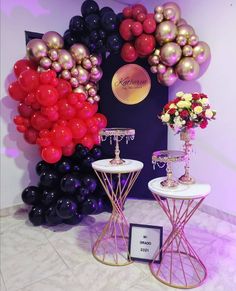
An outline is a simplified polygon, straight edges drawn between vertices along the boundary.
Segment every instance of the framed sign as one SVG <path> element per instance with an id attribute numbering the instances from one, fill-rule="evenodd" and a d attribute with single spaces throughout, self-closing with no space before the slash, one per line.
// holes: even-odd
<path id="1" fill-rule="evenodd" d="M 138 224 L 130 224 L 129 237 L 129 250 L 130 258 L 134 260 L 145 261 L 149 262 L 154 260 L 153 259 L 159 250 L 159 258 L 154 262 L 160 263 L 162 258 L 162 254 L 161 247 L 162 249 L 163 231 L 163 227 L 159 226 L 146 225 Z"/>

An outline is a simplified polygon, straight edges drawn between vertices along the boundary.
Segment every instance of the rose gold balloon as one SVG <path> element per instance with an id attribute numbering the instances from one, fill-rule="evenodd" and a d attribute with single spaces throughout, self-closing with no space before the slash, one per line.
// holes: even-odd
<path id="1" fill-rule="evenodd" d="M 161 13 L 162 14 L 164 10 L 163 6 L 156 6 L 154 10 L 154 13 Z"/>
<path id="2" fill-rule="evenodd" d="M 59 58 L 58 61 L 62 68 L 68 70 L 72 68 L 74 64 L 74 63 L 73 59 L 71 55 L 67 50 L 63 49 L 61 49 L 58 54 Z"/>
<path id="3" fill-rule="evenodd" d="M 92 104 L 96 103 L 95 102 L 94 98 L 92 97 L 88 97 L 87 100 L 89 102 Z"/>
<path id="4" fill-rule="evenodd" d="M 88 91 L 89 96 L 95 97 L 93 96 L 95 96 L 97 92 L 94 88 L 90 88 Z"/>
<path id="5" fill-rule="evenodd" d="M 199 65 L 195 59 L 191 57 L 183 57 L 179 62 L 176 67 L 176 72 L 181 80 L 192 80 L 196 79 L 199 73 L 200 68 Z"/>
<path id="6" fill-rule="evenodd" d="M 174 16 L 175 17 L 171 18 L 171 22 L 172 21 L 175 23 L 179 20 L 181 16 L 181 12 L 180 8 L 176 3 L 172 2 L 167 2 L 169 3 L 165 3 L 164 6 L 163 4 L 164 10 L 168 8 L 169 8 L 173 9 L 175 13 L 174 12 Z"/>
<path id="7" fill-rule="evenodd" d="M 159 56 L 160 54 L 160 49 L 155 49 L 155 51 L 153 53 L 154 55 Z"/>
<path id="8" fill-rule="evenodd" d="M 72 77 L 77 77 L 79 74 L 79 72 L 77 68 L 75 67 L 74 66 L 71 70 L 71 73 Z"/>
<path id="9" fill-rule="evenodd" d="M 164 74 L 166 71 L 166 66 L 160 63 L 160 64 L 157 65 L 157 73 L 162 74 Z"/>
<path id="10" fill-rule="evenodd" d="M 92 82 L 93 82 L 97 83 L 102 77 L 103 73 L 102 69 L 98 66 L 97 67 L 93 67 L 91 70 L 91 75 L 90 77 Z"/>
<path id="11" fill-rule="evenodd" d="M 79 85 L 79 81 L 74 77 L 73 76 L 70 80 L 70 82 L 73 88 L 77 88 Z"/>
<path id="12" fill-rule="evenodd" d="M 75 44 L 71 46 L 70 51 L 72 55 L 72 56 L 77 63 L 77 64 L 81 64 L 82 60 L 86 57 L 89 57 L 89 52 L 86 46 L 85 46 L 81 44 Z"/>
<path id="13" fill-rule="evenodd" d="M 37 62 L 39 62 L 42 57 L 46 57 L 47 55 L 47 47 L 43 40 L 39 39 L 33 39 L 29 41 L 26 47 L 27 55 L 30 60 Z"/>
<path id="14" fill-rule="evenodd" d="M 102 57 L 99 55 L 90 55 L 90 60 L 93 66 L 97 66 L 98 64 L 98 66 L 101 65 L 102 61 Z"/>
<path id="15" fill-rule="evenodd" d="M 90 82 L 85 85 L 85 89 L 88 90 L 91 88 L 93 88 L 97 86 L 93 83 Z"/>
<path id="16" fill-rule="evenodd" d="M 71 79 L 71 75 L 70 71 L 67 70 L 63 70 L 61 73 L 61 77 L 66 80 L 70 80 Z"/>
<path id="17" fill-rule="evenodd" d="M 187 41 L 186 37 L 182 35 L 180 35 L 176 37 L 176 41 L 178 45 L 179 44 L 181 46 L 182 46 L 186 45 Z"/>
<path id="18" fill-rule="evenodd" d="M 189 37 L 191 38 L 188 39 L 188 44 L 192 46 L 198 45 L 197 44 L 199 40 L 199 39 L 197 35 L 193 35 Z"/>
<path id="19" fill-rule="evenodd" d="M 89 80 L 90 75 L 88 71 L 86 70 L 81 66 L 77 66 L 77 67 L 79 74 L 77 78 L 79 82 L 79 84 L 86 84 Z"/>
<path id="20" fill-rule="evenodd" d="M 51 67 L 54 71 L 58 73 L 58 71 L 59 73 L 62 69 L 61 65 L 57 62 L 53 62 L 51 66 Z"/>
<path id="21" fill-rule="evenodd" d="M 150 55 L 148 58 L 148 63 L 152 66 L 153 65 L 157 65 L 159 62 L 159 57 L 156 55 Z"/>
<path id="22" fill-rule="evenodd" d="M 46 69 L 45 69 L 40 66 L 38 66 L 37 71 L 38 72 L 44 72 L 48 70 Z"/>
<path id="23" fill-rule="evenodd" d="M 175 24 L 173 22 L 169 21 L 165 21 L 161 23 L 160 23 L 157 27 L 155 36 L 157 41 L 161 44 L 174 40 L 177 34 L 177 28 Z"/>
<path id="24" fill-rule="evenodd" d="M 86 95 L 87 98 L 88 95 L 86 91 L 84 86 L 83 85 L 79 85 L 78 87 L 73 90 L 73 92 L 80 93 L 82 93 Z"/>
<path id="25" fill-rule="evenodd" d="M 193 50 L 192 46 L 188 45 L 185 45 L 183 48 L 183 56 L 192 56 L 193 52 Z"/>
<path id="26" fill-rule="evenodd" d="M 176 81 L 178 78 L 178 77 L 173 68 L 171 67 L 169 67 L 164 74 L 158 74 L 157 77 L 158 82 L 162 84 L 162 85 L 169 86 L 173 85 Z"/>
<path id="27" fill-rule="evenodd" d="M 150 71 L 155 74 L 155 73 L 159 73 L 158 72 L 157 66 L 154 65 L 150 67 Z"/>
<path id="28" fill-rule="evenodd" d="M 178 27 L 182 25 L 186 25 L 187 23 L 188 22 L 184 19 L 180 18 L 177 22 L 177 27 Z"/>
<path id="29" fill-rule="evenodd" d="M 165 18 L 165 19 L 170 20 L 172 20 L 175 16 L 175 10 L 172 8 L 165 8 L 163 14 Z"/>
<path id="30" fill-rule="evenodd" d="M 193 56 L 196 61 L 200 64 L 204 63 L 210 56 L 211 55 L 209 46 L 208 45 L 208 44 L 202 41 L 200 41 L 193 49 Z"/>
<path id="31" fill-rule="evenodd" d="M 46 33 L 45 33 L 42 38 L 43 40 L 49 48 L 54 49 L 59 49 L 63 48 L 64 44 L 64 41 L 61 35 L 54 31 L 50 31 Z"/>
<path id="32" fill-rule="evenodd" d="M 49 58 L 53 61 L 57 61 L 58 59 L 58 51 L 55 49 L 50 49 L 48 52 L 48 54 Z"/>
<path id="33" fill-rule="evenodd" d="M 40 62 L 39 62 L 41 67 L 45 69 L 49 69 L 52 63 L 50 59 L 48 57 L 45 57 L 41 58 Z"/>
<path id="34" fill-rule="evenodd" d="M 82 65 L 84 69 L 89 70 L 92 68 L 92 63 L 89 58 L 84 58 L 82 62 Z"/>
<path id="35" fill-rule="evenodd" d="M 99 102 L 100 100 L 100 96 L 98 95 L 94 96 L 93 98 L 95 102 Z"/>
<path id="36" fill-rule="evenodd" d="M 161 23 L 163 21 L 164 17 L 165 16 L 161 13 L 156 13 L 154 16 L 155 20 L 157 23 Z"/>
<path id="37" fill-rule="evenodd" d="M 164 65 L 171 66 L 175 65 L 180 59 L 182 54 L 182 51 L 179 45 L 174 42 L 168 42 L 161 48 L 161 52 L 160 55 L 161 61 Z"/>
<path id="38" fill-rule="evenodd" d="M 196 33 L 195 32 L 191 25 L 185 24 L 187 25 L 182 25 L 178 27 L 178 35 L 182 35 L 186 37 L 187 38 L 188 38 L 192 35 Z"/>

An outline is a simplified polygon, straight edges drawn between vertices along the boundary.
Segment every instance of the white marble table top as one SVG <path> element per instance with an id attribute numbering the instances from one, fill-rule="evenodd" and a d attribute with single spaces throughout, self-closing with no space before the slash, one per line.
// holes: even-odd
<path id="1" fill-rule="evenodd" d="M 117 174 L 118 173 L 128 173 L 138 171 L 142 169 L 144 165 L 143 164 L 142 162 L 135 160 L 128 159 L 124 159 L 125 163 L 120 165 L 112 165 L 110 162 L 111 159 L 104 159 L 93 162 L 92 165 L 93 169 L 101 172 Z"/>

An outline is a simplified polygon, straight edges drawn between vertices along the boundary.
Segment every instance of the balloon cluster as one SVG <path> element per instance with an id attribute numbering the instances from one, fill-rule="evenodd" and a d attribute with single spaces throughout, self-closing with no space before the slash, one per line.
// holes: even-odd
<path id="1" fill-rule="evenodd" d="M 69 28 L 64 34 L 65 47 L 69 48 L 79 42 L 85 44 L 89 49 L 93 53 L 103 53 L 107 52 L 114 53 L 119 53 L 122 45 L 122 40 L 119 35 L 118 30 L 118 26 L 122 15 L 116 15 L 112 8 L 108 7 L 104 7 L 100 10 L 98 5 L 95 1 L 91 0 L 85 0 L 81 7 L 82 16 L 75 16 L 70 19 Z"/>
<path id="2" fill-rule="evenodd" d="M 36 171 L 40 178 L 39 186 L 28 186 L 22 193 L 22 200 L 27 204 L 32 206 L 29 215 L 29 219 L 34 226 L 45 225 L 51 226 L 63 223 L 74 225 L 79 223 L 85 215 L 96 214 L 106 211 L 111 211 L 111 204 L 108 198 L 102 190 L 100 185 L 91 167 L 92 162 L 102 157 L 102 153 L 100 147 L 95 146 L 90 151 L 82 145 L 77 144 L 75 153 L 69 157 L 63 157 L 55 164 L 49 164 L 44 161 L 40 161 L 36 166 Z"/>
<path id="3" fill-rule="evenodd" d="M 104 115 L 97 113 L 98 106 L 97 103 L 92 104 L 86 101 L 86 96 L 82 93 L 78 93 L 72 92 L 72 88 L 69 82 L 65 80 L 57 78 L 55 72 L 51 70 L 44 72 L 38 72 L 34 70 L 34 64 L 27 60 L 23 59 L 16 62 L 13 69 L 18 80 L 9 85 L 9 93 L 12 98 L 19 102 L 18 109 L 19 114 L 14 119 L 18 131 L 23 133 L 26 141 L 31 144 L 36 144 L 40 147 L 42 159 L 49 163 L 54 163 L 60 160 L 62 155 L 69 156 L 75 151 L 75 145 L 80 143 L 91 149 L 95 144 L 99 144 L 99 138 L 98 133 L 102 128 L 106 127 L 107 121 Z"/>
<path id="4" fill-rule="evenodd" d="M 198 40 L 198 37 L 195 33 L 194 29 L 183 19 L 181 19 L 181 12 L 179 6 L 175 3 L 169 2 L 161 6 L 157 6 L 154 11 L 155 15 L 154 17 L 157 23 L 157 28 L 155 32 L 155 37 L 159 47 L 149 56 L 148 61 L 151 66 L 151 70 L 153 73 L 157 73 L 157 81 L 164 85 L 169 86 L 175 83 L 178 78 L 182 80 L 191 80 L 196 79 L 199 73 L 200 67 L 199 65 L 205 62 L 210 56 L 210 49 L 207 43 Z"/>
<path id="5" fill-rule="evenodd" d="M 101 99 L 97 92 L 99 88 L 97 84 L 102 77 L 102 71 L 100 66 L 102 61 L 101 57 L 90 53 L 87 47 L 79 43 L 75 43 L 70 49 L 70 51 L 63 49 L 64 41 L 61 35 L 54 31 L 50 31 L 45 33 L 41 39 L 31 39 L 27 45 L 27 55 L 30 60 L 38 64 L 38 71 L 54 70 L 57 73 L 58 77 L 69 81 L 75 92 L 81 92 L 85 94 L 90 103 L 98 102 Z"/>
<path id="6" fill-rule="evenodd" d="M 152 35 L 156 29 L 156 22 L 154 18 L 154 14 L 150 13 L 148 15 L 147 10 L 142 4 L 137 4 L 131 7 L 125 7 L 123 10 L 123 15 L 125 19 L 121 23 L 119 29 L 120 34 L 122 38 L 126 41 L 121 50 L 121 56 L 125 62 L 133 62 L 139 57 L 146 57 L 150 55 L 153 51 L 155 49 L 156 43 L 155 37 Z"/>

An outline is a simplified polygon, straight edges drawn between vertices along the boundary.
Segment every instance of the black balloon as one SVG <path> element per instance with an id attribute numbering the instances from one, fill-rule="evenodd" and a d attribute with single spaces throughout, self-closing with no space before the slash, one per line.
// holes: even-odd
<path id="1" fill-rule="evenodd" d="M 105 30 L 100 29 L 98 32 L 99 34 L 100 39 L 104 40 L 106 38 L 106 34 Z"/>
<path id="2" fill-rule="evenodd" d="M 57 215 L 56 209 L 55 205 L 51 206 L 45 211 L 45 220 L 47 225 L 50 226 L 54 226 L 59 224 L 63 222 L 63 219 Z"/>
<path id="3" fill-rule="evenodd" d="M 44 171 L 52 169 L 52 165 L 49 164 L 42 160 L 43 161 L 38 162 L 36 166 L 36 173 L 40 176 Z"/>
<path id="4" fill-rule="evenodd" d="M 112 8 L 108 7 L 104 7 L 100 9 L 99 15 L 102 16 L 107 13 L 110 12 L 114 13 L 114 10 Z"/>
<path id="5" fill-rule="evenodd" d="M 102 53 L 101 54 L 106 52 L 106 49 L 104 41 L 101 39 L 99 39 L 96 43 L 96 50 L 98 53 Z"/>
<path id="6" fill-rule="evenodd" d="M 92 164 L 95 160 L 92 156 L 88 155 L 88 156 L 84 158 L 81 164 L 83 170 L 87 172 L 92 171 L 92 166 L 91 166 Z"/>
<path id="7" fill-rule="evenodd" d="M 88 155 L 89 151 L 89 149 L 80 144 L 78 144 L 77 146 L 76 144 L 75 152 L 73 156 L 74 159 L 80 160 L 84 158 Z"/>
<path id="8" fill-rule="evenodd" d="M 64 219 L 64 221 L 63 222 L 70 225 L 75 225 L 79 224 L 82 220 L 83 219 L 83 215 L 77 212 L 75 212 L 72 217 L 68 219 Z"/>
<path id="9" fill-rule="evenodd" d="M 90 42 L 89 35 L 87 34 L 85 35 L 80 35 L 79 40 L 79 42 L 83 43 L 84 45 L 88 46 Z"/>
<path id="10" fill-rule="evenodd" d="M 95 30 L 91 32 L 89 36 L 89 40 L 92 42 L 94 42 L 98 41 L 100 37 L 99 33 Z"/>
<path id="11" fill-rule="evenodd" d="M 107 39 L 106 45 L 109 51 L 113 53 L 119 53 L 120 50 L 122 46 L 122 41 L 121 37 L 117 34 L 112 34 L 114 35 L 110 35 Z"/>
<path id="12" fill-rule="evenodd" d="M 100 17 L 96 14 L 91 14 L 85 17 L 85 22 L 86 28 L 90 31 L 92 31 L 98 29 L 100 25 Z"/>
<path id="13" fill-rule="evenodd" d="M 66 49 L 67 47 L 67 49 L 71 47 L 71 46 L 79 41 L 78 37 L 74 35 L 69 31 L 71 30 L 67 30 L 64 34 L 63 38 L 64 40 L 64 45 Z"/>
<path id="14" fill-rule="evenodd" d="M 95 146 L 90 152 L 91 156 L 96 160 L 101 159 L 102 157 L 102 150 L 100 146 Z"/>
<path id="15" fill-rule="evenodd" d="M 85 176 L 82 180 L 82 182 L 85 187 L 86 188 L 88 189 L 90 194 L 94 193 L 97 187 L 97 179 L 90 175 Z"/>
<path id="16" fill-rule="evenodd" d="M 74 166 L 73 164 L 72 171 L 75 172 L 80 172 L 80 170 L 81 170 L 79 165 L 75 164 Z"/>
<path id="17" fill-rule="evenodd" d="M 112 212 L 112 205 L 110 200 L 108 196 L 107 195 L 103 195 L 105 196 L 102 196 L 102 200 L 104 209 L 104 211 L 111 212 Z"/>
<path id="18" fill-rule="evenodd" d="M 76 201 L 80 204 L 84 202 L 88 196 L 90 192 L 87 188 L 83 187 L 80 187 L 78 191 L 76 193 L 75 198 L 76 196 Z"/>
<path id="19" fill-rule="evenodd" d="M 41 203 L 46 206 L 49 206 L 50 205 L 56 201 L 59 195 L 58 191 L 57 191 L 54 189 L 45 189 L 42 194 L 42 196 Z"/>
<path id="20" fill-rule="evenodd" d="M 58 200 L 56 206 L 56 212 L 59 217 L 63 219 L 68 219 L 72 217 L 75 213 L 77 211 L 77 207 L 76 203 L 72 200 L 68 198 L 63 197 Z"/>
<path id="21" fill-rule="evenodd" d="M 87 215 L 95 214 L 97 210 L 97 201 L 95 199 L 91 198 L 87 198 L 83 203 L 82 205 L 81 212 L 82 214 Z"/>
<path id="22" fill-rule="evenodd" d="M 95 1 L 91 0 L 88 0 L 84 1 L 81 7 L 81 12 L 84 17 L 91 14 L 95 14 L 99 12 L 99 7 L 97 3 Z"/>
<path id="23" fill-rule="evenodd" d="M 108 12 L 104 14 L 101 18 L 101 22 L 102 28 L 106 31 L 110 32 L 114 31 L 117 27 L 117 21 L 116 14 L 113 12 Z"/>
<path id="24" fill-rule="evenodd" d="M 59 183 L 59 176 L 55 170 L 47 170 L 49 171 L 44 171 L 40 176 L 40 181 L 41 185 L 45 187 L 52 188 L 57 187 Z"/>
<path id="25" fill-rule="evenodd" d="M 119 13 L 115 16 L 117 16 L 117 22 L 120 24 L 124 18 L 124 16 L 122 12 L 120 13 Z"/>
<path id="26" fill-rule="evenodd" d="M 72 33 L 77 34 L 84 33 L 85 28 L 85 24 L 84 20 L 82 16 L 75 16 L 71 18 L 69 25 L 69 29 Z"/>
<path id="27" fill-rule="evenodd" d="M 81 185 L 81 182 L 79 178 L 76 174 L 68 174 L 64 176 L 63 176 L 60 183 L 61 190 L 67 194 L 72 194 L 76 192 Z"/>
<path id="28" fill-rule="evenodd" d="M 39 187 L 33 186 L 28 186 L 30 187 L 25 188 L 23 192 L 22 193 L 22 198 L 23 202 L 29 205 L 33 205 L 37 204 L 40 200 L 41 198 L 41 194 L 42 194 Z"/>
<path id="29" fill-rule="evenodd" d="M 44 208 L 41 206 L 33 206 L 30 212 L 29 213 L 29 219 L 31 223 L 35 226 L 39 226 L 45 223 Z"/>
<path id="30" fill-rule="evenodd" d="M 57 171 L 61 174 L 65 174 L 70 172 L 72 167 L 72 163 L 69 158 L 62 158 L 56 165 L 56 167 Z"/>

